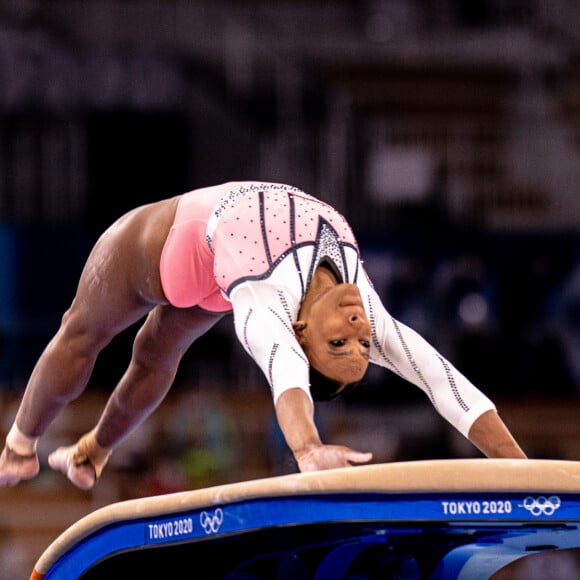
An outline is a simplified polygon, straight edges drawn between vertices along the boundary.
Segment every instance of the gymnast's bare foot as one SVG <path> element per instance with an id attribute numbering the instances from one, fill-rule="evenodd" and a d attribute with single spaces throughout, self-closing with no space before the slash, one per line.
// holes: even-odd
<path id="1" fill-rule="evenodd" d="M 39 473 L 39 461 L 36 453 L 29 455 L 23 456 L 16 453 L 9 447 L 5 446 L 0 456 L 0 487 L 13 487 L 23 480 L 28 480 L 33 478 Z"/>
<path id="2" fill-rule="evenodd" d="M 48 460 L 50 467 L 54 470 L 63 473 L 78 488 L 84 490 L 89 490 L 95 485 L 97 478 L 95 468 L 91 462 L 87 459 L 79 463 L 76 459 L 78 452 L 78 444 L 67 447 L 61 447 L 57 449 L 49 455 Z"/>

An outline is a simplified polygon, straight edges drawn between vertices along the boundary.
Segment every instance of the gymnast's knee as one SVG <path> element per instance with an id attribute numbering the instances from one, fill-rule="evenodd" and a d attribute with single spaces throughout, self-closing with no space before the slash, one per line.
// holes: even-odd
<path id="1" fill-rule="evenodd" d="M 149 373 L 154 373 L 173 372 L 178 366 L 182 356 L 177 348 L 171 348 L 166 344 L 159 343 L 153 338 L 148 336 L 144 336 L 144 333 L 138 333 L 134 340 L 131 361 L 132 366 Z"/>

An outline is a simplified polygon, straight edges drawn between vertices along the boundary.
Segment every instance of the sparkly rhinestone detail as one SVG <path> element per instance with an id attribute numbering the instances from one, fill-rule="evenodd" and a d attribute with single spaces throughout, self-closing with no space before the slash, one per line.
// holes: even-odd
<path id="1" fill-rule="evenodd" d="M 249 183 L 235 188 L 231 190 L 220 199 L 213 210 L 207 225 L 206 234 L 206 239 L 209 247 L 213 252 L 212 240 L 214 231 L 221 216 L 228 207 L 237 200 L 252 192 L 284 192 L 289 194 L 298 193 L 301 195 L 308 196 L 305 192 L 295 187 L 283 184 L 265 183 Z"/>

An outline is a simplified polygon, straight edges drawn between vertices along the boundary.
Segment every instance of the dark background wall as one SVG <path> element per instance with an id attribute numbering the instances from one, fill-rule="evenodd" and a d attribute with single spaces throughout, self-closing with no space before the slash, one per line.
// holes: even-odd
<path id="1" fill-rule="evenodd" d="M 498 403 L 509 425 L 532 457 L 579 459 L 580 439 L 577 420 L 580 388 L 580 67 L 580 14 L 575 0 L 436 0 L 163 0 L 4 0 L 0 10 L 0 430 L 7 431 L 30 371 L 72 298 L 84 260 L 100 232 L 125 211 L 137 205 L 228 180 L 255 179 L 292 183 L 330 202 L 347 215 L 358 236 L 368 271 L 392 314 L 417 329 Z M 167 403 L 114 456 L 108 475 L 93 493 L 74 496 L 66 482 L 45 468 L 47 451 L 72 440 L 91 425 L 128 361 L 135 327 L 115 339 L 100 358 L 85 396 L 69 409 L 41 444 L 42 475 L 29 485 L 0 493 L 0 578 L 26 577 L 34 558 L 58 532 L 96 506 L 120 499 L 295 471 L 274 423 L 266 381 L 236 341 L 228 318 L 190 348 Z M 473 456 L 477 452 L 443 424 L 418 390 L 381 369 L 371 368 L 364 386 L 345 402 L 319 408 L 319 425 L 327 439 L 374 451 L 375 461 Z"/>
<path id="2" fill-rule="evenodd" d="M 485 388 L 517 397 L 526 392 L 574 396 L 580 388 L 575 356 L 577 292 L 574 283 L 578 254 L 580 150 L 578 144 L 579 78 L 576 65 L 579 40 L 575 32 L 573 4 L 561 1 L 547 7 L 524 1 L 463 3 L 410 1 L 358 2 L 280 2 L 274 10 L 267 2 L 125 2 L 55 0 L 50 3 L 12 0 L 0 11 L 0 225 L 3 243 L 0 378 L 6 389 L 19 389 L 73 294 L 84 258 L 100 231 L 131 207 L 232 178 L 288 181 L 333 203 L 348 215 L 370 259 L 366 262 L 392 313 L 419 329 Z M 217 361 L 201 375 L 220 377 L 226 387 L 260 379 L 238 347 L 227 324 L 215 331 L 231 366 L 237 361 L 238 374 L 223 373 L 223 357 L 211 356 L 212 340 L 204 338 L 184 365 L 184 380 L 201 381 L 194 356 Z M 106 364 L 98 365 L 93 384 L 109 388 L 125 363 L 134 328 L 105 352 Z M 394 379 L 372 371 L 368 378 L 371 387 Z"/>

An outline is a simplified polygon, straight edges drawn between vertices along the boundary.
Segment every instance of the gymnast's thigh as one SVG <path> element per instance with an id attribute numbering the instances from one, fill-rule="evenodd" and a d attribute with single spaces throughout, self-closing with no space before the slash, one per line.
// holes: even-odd
<path id="1" fill-rule="evenodd" d="M 65 317 L 71 327 L 77 325 L 81 332 L 92 329 L 114 335 L 138 320 L 157 305 L 164 303 L 164 296 L 160 290 L 158 258 L 163 239 L 155 240 L 143 237 L 144 228 L 142 207 L 137 209 L 120 219 L 104 232 L 91 251 L 81 274 L 76 293 L 70 308 Z"/>

